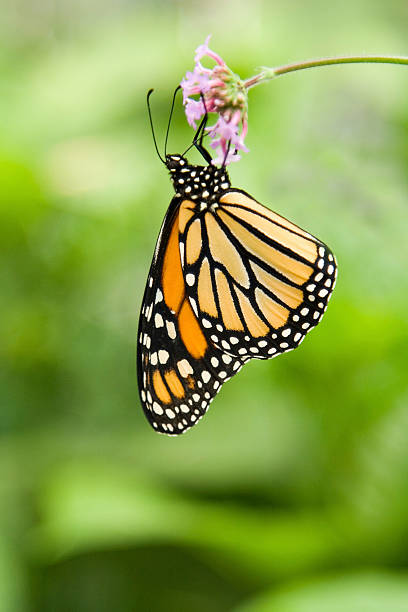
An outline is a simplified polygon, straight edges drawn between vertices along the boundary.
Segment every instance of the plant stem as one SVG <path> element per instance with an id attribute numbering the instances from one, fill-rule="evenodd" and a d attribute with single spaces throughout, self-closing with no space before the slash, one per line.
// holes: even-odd
<path id="1" fill-rule="evenodd" d="M 311 68 L 333 65 L 357 63 L 378 63 L 391 64 L 408 65 L 408 57 L 394 56 L 344 56 L 346 57 L 325 58 L 284 65 L 274 68 L 264 68 L 261 73 L 244 81 L 244 86 L 248 89 L 263 82 L 270 80 L 274 78 L 288 73 Z"/>

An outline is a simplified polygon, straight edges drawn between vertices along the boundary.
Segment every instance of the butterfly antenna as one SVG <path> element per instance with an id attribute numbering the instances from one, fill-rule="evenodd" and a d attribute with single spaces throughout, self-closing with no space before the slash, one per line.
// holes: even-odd
<path id="1" fill-rule="evenodd" d="M 154 145 L 158 156 L 162 163 L 166 164 L 165 160 L 162 157 L 159 152 L 155 135 L 152 118 L 150 103 L 150 97 L 154 90 L 150 89 L 147 94 L 147 104 L 149 117 Z"/>
<path id="2" fill-rule="evenodd" d="M 167 155 L 167 146 L 170 127 L 173 114 L 176 96 L 178 92 L 181 88 L 180 84 L 175 90 L 173 96 L 171 108 L 168 122 L 165 139 L 164 152 L 166 158 Z"/>
<path id="3" fill-rule="evenodd" d="M 208 121 L 208 112 L 205 100 L 204 94 L 200 91 L 200 98 L 204 108 L 204 115 L 203 119 L 195 136 L 194 141 L 196 143 L 199 139 L 199 143 L 202 147 L 202 143 L 204 136 L 205 129 Z"/>

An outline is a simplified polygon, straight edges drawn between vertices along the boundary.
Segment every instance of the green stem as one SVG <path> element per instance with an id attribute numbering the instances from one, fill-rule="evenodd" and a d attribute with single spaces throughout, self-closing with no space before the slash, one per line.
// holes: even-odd
<path id="1" fill-rule="evenodd" d="M 394 56 L 348 56 L 344 57 L 325 58 L 290 64 L 285 65 L 274 68 L 264 68 L 261 73 L 244 81 L 244 86 L 248 89 L 263 82 L 270 80 L 274 78 L 288 73 L 311 68 L 333 65 L 357 63 L 376 63 L 393 64 L 408 65 L 408 57 Z"/>

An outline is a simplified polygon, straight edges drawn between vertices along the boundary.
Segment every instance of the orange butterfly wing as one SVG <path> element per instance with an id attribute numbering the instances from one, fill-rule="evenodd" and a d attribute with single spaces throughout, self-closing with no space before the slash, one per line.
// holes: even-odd
<path id="1" fill-rule="evenodd" d="M 184 432 L 196 423 L 206 412 L 211 401 L 223 383 L 241 368 L 243 362 L 238 358 L 234 358 L 217 348 L 205 335 L 194 313 L 187 295 L 180 255 L 179 238 L 180 224 L 189 204 L 174 198 L 162 226 L 148 278 L 141 311 L 138 335 L 138 355 L 137 359 L 139 391 L 143 409 L 151 425 L 159 432 L 174 435 Z"/>

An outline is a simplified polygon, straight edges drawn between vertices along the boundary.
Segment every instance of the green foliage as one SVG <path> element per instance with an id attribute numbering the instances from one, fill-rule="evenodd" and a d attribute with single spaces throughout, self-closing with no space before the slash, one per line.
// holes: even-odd
<path id="1" fill-rule="evenodd" d="M 41 15 L 27 0 L 2 11 L 2 77 L 0 151 L 0 360 L 0 605 L 2 612 L 100 611 L 277 612 L 400 612 L 408 608 L 406 580 L 408 523 L 407 300 L 407 69 L 387 66 L 352 66 L 322 69 L 289 76 L 250 91 L 248 146 L 252 152 L 231 168 L 232 182 L 327 242 L 338 256 L 339 280 L 325 319 L 297 351 L 268 362 L 253 362 L 223 388 L 203 422 L 181 438 L 160 437 L 148 428 L 138 402 L 135 372 L 135 341 L 139 306 L 156 236 L 171 195 L 171 186 L 153 148 L 145 105 L 146 89 L 155 87 L 152 104 L 158 135 L 164 134 L 172 92 L 185 71 L 193 66 L 193 49 L 212 31 L 212 45 L 244 79 L 261 65 L 356 52 L 400 52 L 406 44 L 406 3 L 357 0 L 351 4 L 260 2 L 225 4 L 104 2 L 43 4 Z M 178 106 L 170 136 L 171 150 L 184 151 L 193 136 Z"/>
<path id="2" fill-rule="evenodd" d="M 273 592 L 253 601 L 248 605 L 239 606 L 234 612 L 338 612 L 345 610 L 352 612 L 382 612 L 387 609 L 396 612 L 404 612 L 408 606 L 408 589 L 405 577 L 378 573 L 357 573 L 351 576 L 346 575 L 333 578 L 323 578 L 304 585 L 296 585 L 282 592 Z"/>

